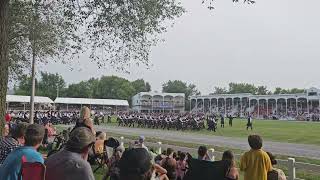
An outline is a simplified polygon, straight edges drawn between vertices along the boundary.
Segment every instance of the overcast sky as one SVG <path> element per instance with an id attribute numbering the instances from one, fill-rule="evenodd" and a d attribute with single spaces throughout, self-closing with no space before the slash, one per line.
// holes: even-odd
<path id="1" fill-rule="evenodd" d="M 142 66 L 130 68 L 131 74 L 118 73 L 110 69 L 98 69 L 95 64 L 90 62 L 86 56 L 81 57 L 80 64 L 76 63 L 71 65 L 76 70 L 70 71 L 70 65 L 53 64 L 41 65 L 40 70 L 60 73 L 68 83 L 78 82 L 93 77 L 99 77 L 103 75 L 118 75 L 132 80 L 142 78 L 150 82 L 153 90 L 161 91 L 161 86 L 165 81 L 178 79 L 196 84 L 199 90 L 204 94 L 211 92 L 214 86 L 227 86 L 229 82 L 247 82 L 259 85 L 267 85 L 270 90 L 276 87 L 293 88 L 293 87 L 306 88 L 313 86 L 320 87 L 319 71 L 320 67 L 320 21 L 319 0 L 310 0 L 306 1 L 296 0 L 259 0 L 253 5 L 246 5 L 241 3 L 235 4 L 230 0 L 215 0 L 215 11 L 209 11 L 201 4 L 202 0 L 182 0 L 187 13 L 177 20 L 175 26 L 164 35 L 166 41 L 153 48 L 150 59 L 153 65 L 150 69 Z"/>

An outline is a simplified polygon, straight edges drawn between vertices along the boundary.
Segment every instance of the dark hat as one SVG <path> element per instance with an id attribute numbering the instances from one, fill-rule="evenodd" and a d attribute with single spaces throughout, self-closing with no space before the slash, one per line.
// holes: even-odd
<path id="1" fill-rule="evenodd" d="M 118 140 L 113 138 L 109 138 L 105 143 L 106 146 L 113 148 L 118 148 L 116 147 L 120 146 L 120 144 Z"/>
<path id="2" fill-rule="evenodd" d="M 80 127 L 76 128 L 71 132 L 69 140 L 68 140 L 66 145 L 66 149 L 71 151 L 80 153 L 84 148 L 95 142 L 95 137 L 90 129 L 86 127 Z"/>
<path id="3" fill-rule="evenodd" d="M 151 163 L 151 159 L 152 159 L 148 151 L 143 148 L 136 148 L 138 149 L 133 149 L 127 150 L 123 153 L 122 157 L 119 163 L 120 171 L 121 174 L 132 175 L 142 175 L 149 171 L 152 165 Z"/>

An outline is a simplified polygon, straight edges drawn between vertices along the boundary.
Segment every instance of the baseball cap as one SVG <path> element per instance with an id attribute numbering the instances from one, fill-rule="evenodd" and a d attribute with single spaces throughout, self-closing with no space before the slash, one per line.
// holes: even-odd
<path id="1" fill-rule="evenodd" d="M 68 140 L 66 145 L 66 149 L 71 151 L 74 152 L 80 153 L 84 148 L 95 142 L 95 137 L 90 129 L 86 127 L 78 127 L 71 132 L 69 140 Z"/>
<path id="2" fill-rule="evenodd" d="M 140 175 L 144 174 L 149 171 L 152 166 L 151 161 L 152 159 L 148 151 L 142 148 L 138 148 L 136 149 L 132 149 L 126 150 L 123 154 L 121 159 L 119 163 L 120 173 L 120 174 L 133 175 Z"/>
<path id="3" fill-rule="evenodd" d="M 145 138 L 144 136 L 139 136 L 139 142 L 144 142 Z"/>

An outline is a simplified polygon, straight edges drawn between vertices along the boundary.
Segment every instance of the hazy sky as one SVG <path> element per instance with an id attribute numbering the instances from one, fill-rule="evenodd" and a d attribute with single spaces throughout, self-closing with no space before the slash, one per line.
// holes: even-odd
<path id="1" fill-rule="evenodd" d="M 131 74 L 116 73 L 113 69 L 98 69 L 94 63 L 90 63 L 88 57 L 84 56 L 80 59 L 81 65 L 73 64 L 75 71 L 69 71 L 70 65 L 50 64 L 40 66 L 40 70 L 61 73 L 68 83 L 76 82 L 94 77 L 113 74 L 133 80 L 138 78 L 142 78 L 150 82 L 153 90 L 161 91 L 161 86 L 165 81 L 177 79 L 196 84 L 203 95 L 211 92 L 214 86 L 227 86 L 229 82 L 247 82 L 262 85 L 266 85 L 271 89 L 278 86 L 289 88 L 295 87 L 306 88 L 313 86 L 320 87 L 319 71 L 320 67 L 320 21 L 319 0 L 310 0 L 306 1 L 296 0 L 259 0 L 253 5 L 246 5 L 241 3 L 235 4 L 230 0 L 215 0 L 215 11 L 210 11 L 201 4 L 202 0 L 183 0 L 183 4 L 188 12 L 176 21 L 175 26 L 164 35 L 166 41 L 153 48 L 150 59 L 153 65 L 149 70 L 142 66 L 130 68 Z"/>

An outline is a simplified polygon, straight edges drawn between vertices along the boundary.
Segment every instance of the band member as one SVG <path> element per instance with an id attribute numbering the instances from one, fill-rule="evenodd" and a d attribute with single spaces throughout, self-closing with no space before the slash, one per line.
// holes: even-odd
<path id="1" fill-rule="evenodd" d="M 229 126 L 232 127 L 233 123 L 233 117 L 230 113 L 229 118 Z"/>
<path id="2" fill-rule="evenodd" d="M 253 124 L 251 115 L 248 116 L 247 127 L 247 131 L 249 128 L 250 127 L 252 131 L 253 127 Z"/>
<path id="3" fill-rule="evenodd" d="M 225 115 L 223 114 L 221 114 L 221 128 L 224 128 L 224 125 L 225 121 L 224 123 L 225 117 Z"/>

